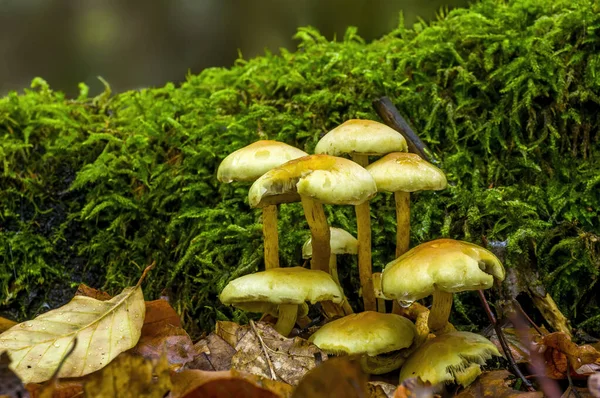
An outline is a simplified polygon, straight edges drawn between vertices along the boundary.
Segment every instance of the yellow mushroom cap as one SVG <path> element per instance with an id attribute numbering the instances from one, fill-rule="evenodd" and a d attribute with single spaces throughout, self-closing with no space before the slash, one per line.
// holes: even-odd
<path id="1" fill-rule="evenodd" d="M 358 240 L 348 232 L 340 228 L 330 227 L 330 240 L 331 254 L 357 254 L 358 250 Z M 309 238 L 303 246 L 302 251 L 303 258 L 312 258 L 312 238 Z"/>
<path id="2" fill-rule="evenodd" d="M 376 182 L 379 191 L 395 192 L 399 191 L 406 192 L 412 192 L 426 190 L 439 190 L 447 188 L 447 180 L 443 171 L 423 159 L 418 154 L 399 152 L 395 152 L 387 155 L 366 167 L 373 177 Z"/>
<path id="3" fill-rule="evenodd" d="M 297 148 L 281 142 L 270 140 L 262 140 L 253 143 L 230 154 L 221 162 L 217 171 L 217 177 L 219 181 L 229 183 L 233 181 L 254 181 L 269 170 L 296 158 L 302 157 L 307 155 L 307 153 Z"/>
<path id="4" fill-rule="evenodd" d="M 393 152 L 407 152 L 407 144 L 405 138 L 397 131 L 384 124 L 370 120 L 352 119 L 345 122 L 328 132 L 317 144 L 315 148 L 315 153 L 320 154 L 327 154 L 336 156 L 344 154 L 350 154 L 381 155 Z"/>
<path id="5" fill-rule="evenodd" d="M 481 373 L 480 366 L 493 356 L 501 356 L 495 345 L 483 336 L 468 332 L 451 332 L 436 337 L 426 342 L 408 357 L 400 372 L 400 382 L 409 378 L 417 377 L 423 382 L 429 382 L 434 385 L 440 383 L 451 382 L 455 381 L 464 386 L 468 385 Z"/>
<path id="6" fill-rule="evenodd" d="M 335 320 L 326 324 L 308 339 L 323 350 L 329 353 L 362 354 L 374 356 L 406 348 L 412 345 L 416 332 L 416 327 L 410 320 L 395 314 L 387 314 L 371 311 L 366 311 L 361 313 L 353 314 Z"/>
<path id="7" fill-rule="evenodd" d="M 449 239 L 438 239 L 419 245 L 386 265 L 382 273 L 382 292 L 388 298 L 406 301 L 414 301 L 431 295 L 435 289 L 450 293 L 491 288 L 493 284 L 494 279 L 503 280 L 505 276 L 504 268 L 501 262 L 492 252 L 474 244 L 467 242 Z"/>
<path id="8" fill-rule="evenodd" d="M 377 190 L 375 182 L 368 171 L 356 163 L 344 158 L 326 155 L 310 155 L 290 161 L 267 172 L 255 181 L 249 191 L 249 202 L 251 207 L 263 207 L 270 204 L 299 201 L 301 195 L 311 197 L 323 203 L 330 204 L 345 204 L 356 205 L 362 203 L 375 195 Z"/>
<path id="9" fill-rule="evenodd" d="M 222 304 L 231 305 L 254 312 L 257 308 L 270 308 L 259 303 L 284 304 L 302 304 L 306 301 L 313 303 L 328 300 L 338 303 L 342 302 L 343 294 L 341 290 L 328 273 L 317 270 L 311 270 L 300 267 L 291 267 L 287 268 L 275 268 L 243 276 L 231 281 L 223 290 L 219 297 Z"/>

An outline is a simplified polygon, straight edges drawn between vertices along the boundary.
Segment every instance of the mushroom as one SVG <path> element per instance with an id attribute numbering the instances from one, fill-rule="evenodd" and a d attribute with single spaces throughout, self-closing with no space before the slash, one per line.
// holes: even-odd
<path id="1" fill-rule="evenodd" d="M 235 151 L 227 156 L 221 163 L 217 171 L 217 177 L 219 181 L 229 183 L 236 181 L 254 181 L 269 170 L 290 160 L 308 155 L 304 151 L 284 143 L 270 140 L 261 140 Z M 264 256 L 266 269 L 279 267 L 277 217 L 277 205 L 276 203 L 263 207 L 262 212 L 264 243 Z"/>
<path id="2" fill-rule="evenodd" d="M 358 248 L 358 240 L 346 231 L 340 228 L 330 227 L 330 248 L 331 252 L 329 262 L 329 273 L 337 284 L 341 286 L 338 275 L 337 268 L 337 254 L 357 254 Z M 312 238 L 309 238 L 302 247 L 302 254 L 304 259 L 308 259 L 312 257 Z M 345 299 L 342 305 L 344 313 L 347 315 L 353 313 L 353 311 L 346 298 Z"/>
<path id="3" fill-rule="evenodd" d="M 275 328 L 279 333 L 285 336 L 289 335 L 296 321 L 298 314 L 303 312 L 302 306 L 307 300 L 312 304 L 323 301 L 331 301 L 335 303 L 341 303 L 343 296 L 341 289 L 326 271 L 310 270 L 300 267 L 289 267 L 287 268 L 274 268 L 240 277 L 228 283 L 219 296 L 220 301 L 224 304 L 233 306 L 251 312 L 272 312 L 274 309 L 273 305 L 277 305 L 277 321 Z"/>
<path id="4" fill-rule="evenodd" d="M 315 148 L 315 153 L 327 154 L 337 156 L 346 154 L 351 156 L 353 161 L 364 167 L 368 165 L 369 161 L 368 156 L 381 156 L 391 152 L 407 151 L 407 144 L 402 134 L 384 124 L 370 120 L 351 119 L 345 122 L 327 133 L 317 144 Z M 355 207 L 357 222 L 357 232 L 359 244 L 358 259 L 360 277 L 365 310 L 376 310 L 376 302 L 372 289 L 371 272 L 372 274 L 371 243 L 370 210 L 368 200 Z"/>
<path id="5" fill-rule="evenodd" d="M 440 190 L 446 188 L 447 182 L 445 175 L 442 170 L 422 159 L 419 155 L 411 153 L 396 152 L 387 155 L 366 167 L 375 180 L 379 191 L 393 192 L 395 197 L 397 224 L 396 245 L 396 258 L 408 251 L 410 236 L 410 192 L 426 190 Z"/>
<path id="6" fill-rule="evenodd" d="M 483 336 L 468 332 L 451 332 L 436 337 L 426 342 L 408 357 L 400 372 L 400 382 L 410 378 L 418 378 L 421 382 L 435 385 L 439 383 L 450 383 L 455 382 L 465 387 L 474 381 L 481 373 L 480 366 L 493 356 L 501 356 L 495 345 Z"/>
<path id="7" fill-rule="evenodd" d="M 428 320 L 429 329 L 435 334 L 442 333 L 448 324 L 448 320 L 452 305 L 453 293 L 472 290 L 487 289 L 493 287 L 494 277 L 501 282 L 505 276 L 505 270 L 499 259 L 491 252 L 472 243 L 449 239 L 438 239 L 421 244 L 386 265 L 382 273 L 381 280 L 382 295 L 408 304 L 433 294 L 433 301 Z"/>
<path id="8" fill-rule="evenodd" d="M 357 314 L 352 314 L 328 323 L 323 326 L 309 338 L 310 342 L 329 354 L 361 355 L 360 365 L 367 374 L 383 374 L 399 368 L 411 351 L 416 332 L 415 326 L 406 318 L 393 314 L 384 314 L 372 311 L 367 311 Z"/>

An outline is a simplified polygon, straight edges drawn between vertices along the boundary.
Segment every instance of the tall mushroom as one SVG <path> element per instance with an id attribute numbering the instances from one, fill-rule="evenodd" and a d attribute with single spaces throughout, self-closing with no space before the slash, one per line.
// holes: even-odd
<path id="1" fill-rule="evenodd" d="M 289 267 L 287 268 L 274 268 L 252 274 L 246 275 L 231 281 L 222 291 L 218 299 L 224 304 L 234 306 L 250 312 L 269 312 L 273 309 L 273 305 L 277 305 L 277 321 L 275 328 L 279 333 L 285 336 L 289 335 L 296 321 L 301 306 L 308 300 L 312 304 L 323 301 L 332 301 L 339 304 L 342 300 L 343 294 L 337 283 L 325 272 L 314 270 L 310 270 L 300 267 Z"/>
<path id="2" fill-rule="evenodd" d="M 391 152 L 407 151 L 407 144 L 402 134 L 384 124 L 370 120 L 351 119 L 343 123 L 326 134 L 316 145 L 315 152 L 337 156 L 342 155 L 350 155 L 353 161 L 365 167 L 369 164 L 369 156 L 381 156 Z M 369 203 L 366 201 L 355 208 L 357 220 L 357 232 L 359 244 L 358 261 L 364 306 L 365 310 L 376 310 L 376 303 L 372 287 L 371 277 L 372 271 L 370 212 Z"/>
<path id="3" fill-rule="evenodd" d="M 440 190 L 446 188 L 447 182 L 445 175 L 439 168 L 424 160 L 418 154 L 398 152 L 387 155 L 366 167 L 375 180 L 379 191 L 393 192 L 395 197 L 397 223 L 396 246 L 396 258 L 408 251 L 410 236 L 410 192 L 429 190 Z"/>
<path id="4" fill-rule="evenodd" d="M 217 171 L 217 177 L 219 181 L 229 183 L 236 181 L 244 181 L 253 182 L 267 171 L 288 161 L 307 155 L 304 151 L 284 143 L 270 140 L 261 140 L 233 152 L 222 161 Z M 279 267 L 277 220 L 277 203 L 262 207 L 263 234 L 264 238 L 264 256 L 266 269 Z"/>
<path id="5" fill-rule="evenodd" d="M 356 238 L 346 231 L 340 228 L 330 227 L 330 249 L 331 251 L 329 263 L 329 272 L 333 279 L 341 286 L 337 270 L 337 254 L 357 254 L 358 248 L 358 242 Z M 312 258 L 312 238 L 309 238 L 302 247 L 302 254 L 304 259 Z M 352 308 L 345 297 L 342 305 L 344 313 L 347 315 L 353 313 Z"/>
<path id="6" fill-rule="evenodd" d="M 382 294 L 386 297 L 410 303 L 433 294 L 433 301 L 428 320 L 429 329 L 435 334 L 444 333 L 447 325 L 452 305 L 453 298 L 452 294 L 458 292 L 492 288 L 495 279 L 501 281 L 505 278 L 505 271 L 501 262 L 492 252 L 472 243 L 449 239 L 438 239 L 421 244 L 410 250 L 398 258 L 387 264 L 382 273 L 381 280 Z"/>

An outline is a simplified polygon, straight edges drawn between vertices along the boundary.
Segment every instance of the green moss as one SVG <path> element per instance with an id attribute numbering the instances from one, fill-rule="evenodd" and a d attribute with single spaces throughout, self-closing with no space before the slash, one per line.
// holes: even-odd
<path id="1" fill-rule="evenodd" d="M 508 241 L 508 266 L 526 254 L 532 241 L 545 284 L 569 317 L 592 333 L 599 331 L 585 320 L 598 314 L 600 207 L 599 146 L 600 14 L 593 0 L 485 0 L 467 9 L 454 10 L 433 24 L 398 28 L 376 42 L 364 43 L 351 28 L 341 42 L 329 42 L 311 27 L 298 30 L 299 50 L 238 61 L 230 69 L 208 69 L 181 84 L 111 95 L 109 90 L 93 100 L 82 85 L 80 97 L 71 101 L 38 78 L 23 94 L 12 93 L 0 100 L 0 305 L 22 319 L 70 298 L 71 286 L 83 280 L 114 292 L 135 282 L 144 266 L 155 259 L 158 264 L 145 286 L 147 297 L 169 294 L 187 324 L 209 329 L 216 319 L 243 316 L 219 305 L 216 296 L 229 279 L 262 267 L 262 239 L 258 213 L 247 208 L 247 184 L 220 185 L 214 176 L 218 164 L 229 152 L 262 138 L 281 140 L 310 152 L 322 134 L 350 117 L 377 119 L 370 101 L 386 94 L 391 98 L 437 156 L 452 185 L 447 191 L 413 194 L 412 244 L 442 236 L 480 242 L 484 239 Z M 377 269 L 392 259 L 395 225 L 392 198 L 382 193 L 373 202 L 374 265 Z M 281 206 L 281 265 L 298 265 L 307 228 L 299 205 Z M 356 232 L 351 208 L 328 208 L 332 223 Z M 356 282 L 355 273 L 344 279 Z"/>

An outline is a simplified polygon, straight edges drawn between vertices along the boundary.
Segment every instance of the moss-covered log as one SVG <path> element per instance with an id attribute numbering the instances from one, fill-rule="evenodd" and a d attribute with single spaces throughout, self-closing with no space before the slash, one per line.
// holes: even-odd
<path id="1" fill-rule="evenodd" d="M 229 69 L 209 69 L 181 84 L 111 95 L 109 91 L 90 99 L 84 85 L 77 99 L 68 99 L 38 78 L 24 94 L 11 93 L 0 101 L 0 307 L 10 315 L 23 318 L 68 300 L 76 283 L 82 281 L 114 291 L 134 282 L 149 261 L 158 262 L 144 289 L 148 297 L 156 297 L 165 288 L 187 323 L 210 329 L 214 320 L 241 316 L 218 304 L 217 294 L 229 280 L 263 266 L 260 214 L 247 208 L 247 186 L 218 184 L 215 174 L 219 162 L 232 151 L 261 138 L 281 140 L 310 152 L 322 134 L 348 118 L 377 118 L 370 101 L 387 94 L 437 155 L 452 187 L 445 191 L 412 195 L 412 245 L 441 236 L 481 243 L 483 239 L 508 242 L 507 266 L 530 253 L 531 242 L 543 282 L 575 324 L 592 333 L 600 330 L 599 302 L 600 246 L 600 8 L 593 0 L 485 0 L 467 9 L 454 10 L 430 25 L 401 26 L 376 42 L 366 43 L 350 28 L 342 41 L 329 42 L 310 27 L 298 30 L 299 50 L 239 61 Z M 381 194 L 371 202 L 374 270 L 394 258 L 395 226 L 393 197 Z M 301 260 L 300 248 L 308 232 L 299 204 L 281 206 L 280 223 L 281 266 L 298 265 Z M 331 223 L 356 234 L 352 207 L 327 207 Z M 458 316 L 457 323 L 470 322 Z"/>

